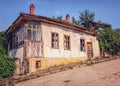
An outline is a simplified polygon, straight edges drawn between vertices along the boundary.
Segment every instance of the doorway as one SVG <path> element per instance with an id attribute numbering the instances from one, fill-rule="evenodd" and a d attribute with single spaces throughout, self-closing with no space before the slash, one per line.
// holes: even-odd
<path id="1" fill-rule="evenodd" d="M 92 42 L 87 42 L 87 54 L 88 58 L 89 58 L 93 57 L 93 53 Z"/>

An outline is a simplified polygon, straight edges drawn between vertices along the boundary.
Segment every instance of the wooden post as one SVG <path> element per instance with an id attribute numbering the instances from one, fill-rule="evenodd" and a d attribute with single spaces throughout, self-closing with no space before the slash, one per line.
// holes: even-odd
<path id="1" fill-rule="evenodd" d="M 25 23 L 24 26 L 24 58 L 27 58 L 27 48 L 28 36 L 28 23 Z"/>
<path id="2" fill-rule="evenodd" d="M 28 70 L 29 66 L 27 55 L 28 51 L 27 49 L 28 43 L 28 23 L 26 21 L 24 24 L 24 49 L 23 62 L 23 71 Z"/>

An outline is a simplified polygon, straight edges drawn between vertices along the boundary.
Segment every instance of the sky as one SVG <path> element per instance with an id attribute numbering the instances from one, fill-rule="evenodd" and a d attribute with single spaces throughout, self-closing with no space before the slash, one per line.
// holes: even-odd
<path id="1" fill-rule="evenodd" d="M 19 15 L 21 11 L 22 12 L 29 13 L 29 8 L 30 4 L 34 4 L 35 6 L 35 13 L 36 15 L 40 15 L 49 17 L 56 16 L 63 16 L 63 19 L 65 19 L 66 14 L 70 14 L 71 18 L 72 18 L 73 15 L 77 20 L 80 12 L 85 10 L 89 10 L 90 12 L 94 12 L 95 14 L 95 21 L 99 21 L 100 20 L 105 23 L 111 24 L 113 29 L 118 28 L 120 28 L 120 0 L 0 0 L 0 31 L 6 30 Z"/>

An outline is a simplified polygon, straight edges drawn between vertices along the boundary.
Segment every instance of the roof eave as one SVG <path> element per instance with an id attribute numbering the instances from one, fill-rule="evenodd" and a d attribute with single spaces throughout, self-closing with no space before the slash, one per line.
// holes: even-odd
<path id="1" fill-rule="evenodd" d="M 30 16 L 24 16 L 25 21 L 26 20 L 30 20 L 33 21 L 31 20 L 35 21 L 39 21 L 43 22 L 57 25 L 69 28 L 83 32 L 93 35 L 96 35 L 96 32 L 89 30 L 86 29 L 88 28 L 77 26 L 79 25 L 72 25 L 71 23 L 62 21 L 61 23 L 61 20 L 56 20 L 56 19 L 54 20 L 56 21 L 48 20 L 52 18 L 46 19 L 42 18 L 38 18 Z M 31 19 L 31 17 L 32 17 L 32 18 Z M 46 17 L 45 16 L 45 18 L 46 18 Z M 65 23 L 67 24 L 64 24 Z"/>
<path id="2" fill-rule="evenodd" d="M 96 33 L 94 31 L 88 30 L 84 27 L 81 27 L 77 25 L 74 25 L 70 23 L 65 21 L 59 20 L 54 19 L 42 16 L 30 15 L 31 14 L 20 13 L 20 15 L 12 24 L 5 32 L 5 34 L 8 34 L 14 27 L 15 26 L 19 23 L 24 20 L 28 20 L 27 21 L 29 20 L 34 21 L 38 21 L 48 23 L 57 25 L 65 27 L 70 28 L 74 30 L 75 30 L 87 33 L 87 34 L 96 35 Z"/>
<path id="3" fill-rule="evenodd" d="M 20 16 L 18 16 L 16 20 L 10 25 L 12 26 L 9 26 L 9 27 L 5 32 L 6 35 L 13 29 L 15 25 L 16 25 L 21 21 L 22 21 L 23 18 L 20 12 Z"/>

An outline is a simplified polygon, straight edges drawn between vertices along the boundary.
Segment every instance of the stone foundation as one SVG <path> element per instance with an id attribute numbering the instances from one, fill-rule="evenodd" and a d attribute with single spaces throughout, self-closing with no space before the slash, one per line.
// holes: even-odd
<path id="1" fill-rule="evenodd" d="M 46 69 L 53 66 L 64 65 L 70 64 L 73 63 L 87 60 L 87 58 L 85 57 L 80 58 L 82 57 L 78 58 L 30 58 L 29 61 L 29 73 L 34 72 L 38 70 Z"/>

